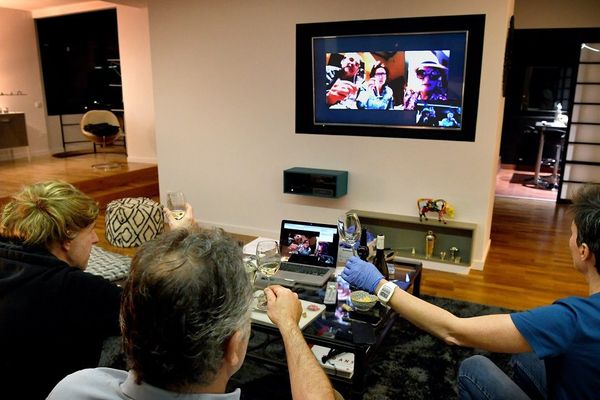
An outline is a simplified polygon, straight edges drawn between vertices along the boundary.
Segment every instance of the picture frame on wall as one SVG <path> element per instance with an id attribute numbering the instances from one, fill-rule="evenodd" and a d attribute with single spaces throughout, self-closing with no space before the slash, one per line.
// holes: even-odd
<path id="1" fill-rule="evenodd" d="M 479 96 L 485 15 L 463 15 L 457 16 L 409 18 L 296 24 L 296 133 L 360 136 L 370 136 L 443 140 L 474 141 Z"/>

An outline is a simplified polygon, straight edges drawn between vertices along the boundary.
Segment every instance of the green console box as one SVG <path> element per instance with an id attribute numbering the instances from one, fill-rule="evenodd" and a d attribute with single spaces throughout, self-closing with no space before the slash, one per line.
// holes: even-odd
<path id="1" fill-rule="evenodd" d="M 313 196 L 333 198 L 337 198 L 347 194 L 348 172 L 346 171 L 319 169 L 299 167 L 295 167 L 283 171 L 283 179 L 284 193 Z"/>

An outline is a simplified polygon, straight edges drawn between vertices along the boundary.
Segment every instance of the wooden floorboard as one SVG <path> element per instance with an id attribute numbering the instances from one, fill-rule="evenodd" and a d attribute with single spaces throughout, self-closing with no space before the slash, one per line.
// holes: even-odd
<path id="1" fill-rule="evenodd" d="M 491 236 L 491 245 L 483 271 L 472 271 L 468 276 L 429 270 L 423 272 L 422 293 L 436 296 L 456 299 L 520 310 L 551 303 L 555 299 L 572 295 L 587 295 L 587 286 L 584 280 L 573 268 L 568 245 L 571 219 L 567 212 L 568 206 L 546 201 L 498 196 L 495 200 Z M 127 163 L 125 156 L 101 154 L 62 158 L 35 158 L 31 163 L 20 161 L 0 163 L 0 202 L 10 194 L 20 189 L 23 184 L 50 179 L 64 179 L 77 185 L 88 194 L 105 202 L 110 198 L 127 197 L 141 195 L 158 199 L 158 179 L 155 165 Z M 100 245 L 106 249 L 133 256 L 135 249 L 119 249 L 108 244 L 104 237 L 104 219 L 102 214 L 97 223 L 97 232 L 101 240 Z M 90 165 L 108 160 L 126 163 L 122 169 L 113 171 L 100 171 L 93 169 Z M 155 171 L 142 176 L 143 171 Z M 241 236 L 242 240 L 250 238 Z"/>

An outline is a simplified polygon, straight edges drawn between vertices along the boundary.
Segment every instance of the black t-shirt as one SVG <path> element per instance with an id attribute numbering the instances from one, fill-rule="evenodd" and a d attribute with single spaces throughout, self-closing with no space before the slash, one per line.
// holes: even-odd
<path id="1" fill-rule="evenodd" d="M 72 267 L 46 251 L 29 249 L 0 240 L 0 397 L 8 399 L 44 399 L 58 381 L 76 370 L 97 366 L 102 348 L 104 338 L 120 334 L 118 320 L 121 289 L 107 280 Z"/>

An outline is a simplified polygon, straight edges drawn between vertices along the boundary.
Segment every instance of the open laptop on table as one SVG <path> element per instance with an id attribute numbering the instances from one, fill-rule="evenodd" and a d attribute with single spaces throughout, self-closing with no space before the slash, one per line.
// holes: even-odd
<path id="1" fill-rule="evenodd" d="M 336 225 L 332 225 L 310 222 L 283 220 L 281 224 L 279 245 L 282 257 L 282 261 L 280 269 L 270 280 L 271 284 L 281 284 L 287 286 L 301 285 L 316 286 L 322 286 L 328 281 L 335 271 L 339 241 Z M 261 276 L 261 284 L 266 284 L 266 278 Z"/>

